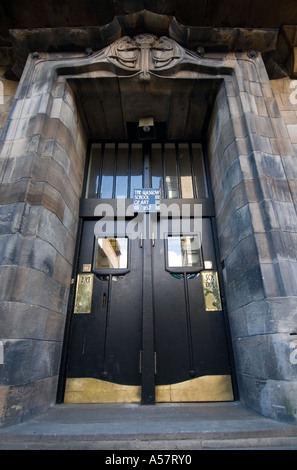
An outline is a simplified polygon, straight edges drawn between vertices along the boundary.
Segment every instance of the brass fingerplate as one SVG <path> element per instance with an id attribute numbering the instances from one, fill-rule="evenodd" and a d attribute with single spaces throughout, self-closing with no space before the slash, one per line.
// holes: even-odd
<path id="1" fill-rule="evenodd" d="M 93 274 L 89 273 L 90 274 L 78 274 L 76 290 L 74 313 L 91 313 L 92 296 L 93 290 Z"/>
<path id="2" fill-rule="evenodd" d="M 221 300 L 217 271 L 205 271 L 200 274 L 202 274 L 203 292 L 204 296 L 205 310 L 208 311 L 215 311 L 222 310 Z"/>

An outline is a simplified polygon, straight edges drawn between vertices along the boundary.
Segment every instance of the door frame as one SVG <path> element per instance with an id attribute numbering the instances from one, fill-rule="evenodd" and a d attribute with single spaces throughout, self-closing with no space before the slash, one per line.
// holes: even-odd
<path id="1" fill-rule="evenodd" d="M 142 249 L 143 257 L 143 286 L 152 287 L 143 290 L 143 332 L 152 332 L 142 336 L 143 346 L 141 357 L 142 380 L 141 385 L 141 405 L 155 405 L 155 373 L 154 321 L 152 265 L 151 263 L 152 251 L 151 237 L 144 237 Z M 83 224 L 85 220 L 98 219 L 94 214 L 98 205 L 107 204 L 111 206 L 115 217 L 122 216 L 123 202 L 119 205 L 117 199 L 80 198 L 79 219 L 75 254 L 65 328 L 60 370 L 57 391 L 57 403 L 63 403 L 65 391 L 68 350 L 70 337 L 75 295 L 75 281 L 78 271 L 78 260 L 81 244 Z M 176 204 L 182 215 L 182 204 L 189 204 L 189 216 L 193 217 L 195 213 L 195 204 L 202 204 L 202 217 L 210 218 L 213 236 L 215 255 L 217 260 L 218 274 L 221 296 L 222 308 L 230 365 L 230 369 L 234 400 L 239 400 L 238 386 L 236 377 L 231 335 L 229 322 L 228 318 L 223 276 L 219 253 L 219 246 L 216 226 L 214 200 L 211 190 L 209 171 L 205 155 L 205 150 L 202 143 L 203 151 L 205 172 L 209 194 L 209 198 L 183 199 L 171 199 L 161 200 L 165 205 Z M 91 145 L 96 142 L 89 142 L 84 179 L 83 194 L 85 194 Z M 150 150 L 149 152 L 149 143 L 143 147 L 143 157 L 144 168 L 149 167 Z M 128 212 L 134 201 L 128 198 L 124 200 L 125 213 L 132 218 L 136 215 Z M 143 188 L 150 188 L 150 176 L 149 172 L 144 171 Z M 143 214 L 145 226 L 149 227 L 150 213 Z"/>

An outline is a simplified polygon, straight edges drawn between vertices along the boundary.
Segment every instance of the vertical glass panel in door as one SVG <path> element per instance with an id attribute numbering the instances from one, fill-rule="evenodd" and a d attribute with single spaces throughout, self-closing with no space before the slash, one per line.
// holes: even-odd
<path id="1" fill-rule="evenodd" d="M 169 199 L 178 198 L 179 194 L 178 175 L 177 170 L 176 153 L 175 144 L 164 144 L 164 155 L 165 177 L 165 181 L 166 197 Z"/>
<path id="2" fill-rule="evenodd" d="M 117 154 L 116 177 L 116 189 L 115 198 L 126 198 L 128 190 L 128 182 L 129 164 L 128 159 L 129 161 L 129 148 L 128 144 L 118 144 Z"/>
<path id="3" fill-rule="evenodd" d="M 130 198 L 134 198 L 134 189 L 142 188 L 143 184 L 143 165 L 142 144 L 132 144 L 131 149 L 131 166 L 130 189 Z"/>
<path id="4" fill-rule="evenodd" d="M 152 144 L 151 153 L 151 162 L 152 184 L 152 188 L 154 189 L 158 189 L 161 191 L 161 195 L 163 198 L 163 161 L 162 148 L 162 144 Z"/>
<path id="5" fill-rule="evenodd" d="M 92 144 L 89 163 L 88 180 L 87 179 L 86 198 L 97 198 L 98 192 L 100 185 L 101 164 L 102 162 L 102 148 L 101 144 Z"/>
<path id="6" fill-rule="evenodd" d="M 205 198 L 209 196 L 208 193 L 207 185 L 205 168 L 204 164 L 203 153 L 201 144 L 192 144 L 193 173 L 194 185 L 196 192 L 198 198 Z"/>
<path id="7" fill-rule="evenodd" d="M 114 176 L 115 166 L 115 144 L 105 144 L 104 153 L 104 158 L 102 171 L 101 190 L 100 194 L 100 198 L 104 198 L 108 199 L 113 197 Z"/>
<path id="8" fill-rule="evenodd" d="M 180 174 L 181 198 L 188 198 L 192 200 L 193 196 L 192 171 L 191 164 L 189 148 L 189 144 L 178 144 L 178 158 Z"/>

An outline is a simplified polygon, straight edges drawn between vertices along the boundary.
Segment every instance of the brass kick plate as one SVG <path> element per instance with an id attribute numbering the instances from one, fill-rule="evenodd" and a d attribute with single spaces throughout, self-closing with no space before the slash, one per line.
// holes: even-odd
<path id="1" fill-rule="evenodd" d="M 217 271 L 205 271 L 200 274 L 202 274 L 203 292 L 204 296 L 205 308 L 206 311 L 213 311 L 222 310 L 221 300 Z"/>
<path id="2" fill-rule="evenodd" d="M 78 274 L 76 290 L 74 313 L 91 313 L 92 296 L 93 290 L 93 274 L 89 273 L 90 274 Z"/>
<path id="3" fill-rule="evenodd" d="M 155 389 L 156 391 L 156 403 L 177 402 L 203 402 L 230 401 L 234 400 L 231 377 L 230 375 L 218 375 L 216 376 L 204 376 L 178 383 L 169 385 L 157 385 Z M 64 402 L 69 404 L 74 403 L 139 403 L 141 400 L 141 386 L 133 386 L 107 382 L 99 379 L 89 378 L 68 378 L 66 382 L 66 388 Z"/>

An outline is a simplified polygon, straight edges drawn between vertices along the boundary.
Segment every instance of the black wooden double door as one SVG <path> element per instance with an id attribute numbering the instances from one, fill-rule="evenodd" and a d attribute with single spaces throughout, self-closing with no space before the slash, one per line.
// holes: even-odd
<path id="1" fill-rule="evenodd" d="M 216 263 L 211 222 L 210 218 L 203 218 L 200 229 L 195 232 L 166 221 L 165 227 L 158 215 L 143 214 L 136 224 L 131 220 L 114 223 L 114 230 L 108 233 L 105 225 L 98 220 L 84 220 L 83 225 L 78 264 L 78 273 L 71 327 L 68 355 L 65 401 L 71 403 L 94 402 L 140 402 L 150 404 L 157 402 L 204 401 L 228 401 L 233 399 L 228 345 L 226 331 L 217 282 L 214 289 L 210 281 L 217 281 Z M 209 294 L 211 298 L 209 309 Z"/>

